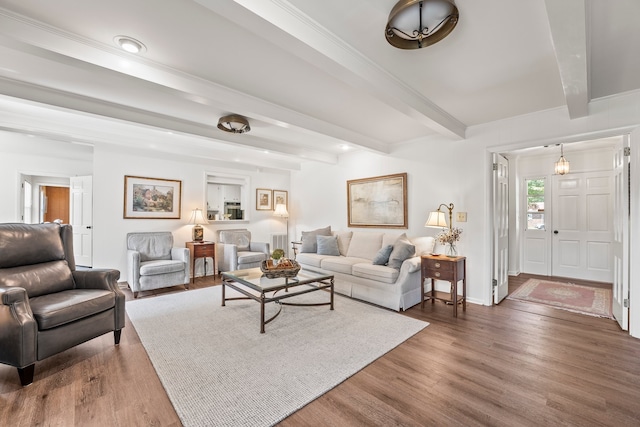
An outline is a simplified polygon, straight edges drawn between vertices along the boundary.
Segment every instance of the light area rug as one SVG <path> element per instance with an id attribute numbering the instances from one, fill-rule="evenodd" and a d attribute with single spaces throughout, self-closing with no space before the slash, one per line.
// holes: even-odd
<path id="1" fill-rule="evenodd" d="M 574 284 L 534 279 L 529 279 L 508 296 L 508 299 L 538 303 L 561 309 L 583 314 L 600 317 L 613 318 L 612 313 L 612 290 Z"/>
<path id="2" fill-rule="evenodd" d="M 221 307 L 221 285 L 126 302 L 126 310 L 180 419 L 185 426 L 262 426 L 273 425 L 337 385 L 426 327 L 428 323 L 335 294 L 334 311 L 327 306 L 309 307 L 284 306 L 279 316 L 266 326 L 266 334 L 259 334 L 260 304 L 252 300 L 227 301 L 226 306 Z M 286 301 L 329 301 L 328 292 L 319 291 L 292 298 Z M 271 303 L 266 306 L 268 316 L 277 310 L 277 305 Z"/>

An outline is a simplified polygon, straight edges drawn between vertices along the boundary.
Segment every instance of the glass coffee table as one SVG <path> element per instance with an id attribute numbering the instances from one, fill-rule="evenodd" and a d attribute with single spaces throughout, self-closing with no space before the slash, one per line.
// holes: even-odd
<path id="1" fill-rule="evenodd" d="M 330 305 L 330 310 L 334 310 L 334 276 L 326 273 L 309 269 L 300 270 L 296 276 L 289 278 L 285 277 L 268 279 L 259 268 L 248 269 L 231 271 L 222 273 L 222 307 L 228 301 L 242 299 L 252 299 L 260 303 L 260 333 L 265 333 L 265 325 L 272 321 L 280 314 L 283 305 L 302 306 L 315 306 Z M 329 302 L 317 303 L 287 303 L 282 300 L 296 296 L 325 289 L 329 290 Z M 274 302 L 280 306 L 278 311 L 271 317 L 265 320 L 265 303 Z M 225 291 L 227 286 L 246 296 L 226 298 Z"/>

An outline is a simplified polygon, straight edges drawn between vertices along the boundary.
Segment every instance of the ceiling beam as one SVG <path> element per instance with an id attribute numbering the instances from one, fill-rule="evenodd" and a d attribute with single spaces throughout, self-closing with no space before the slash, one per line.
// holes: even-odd
<path id="1" fill-rule="evenodd" d="M 587 42 L 585 0 L 545 0 L 546 8 L 551 31 L 551 35 L 570 119 L 574 119 L 588 116 L 588 106 L 589 100 L 587 60 Z"/>

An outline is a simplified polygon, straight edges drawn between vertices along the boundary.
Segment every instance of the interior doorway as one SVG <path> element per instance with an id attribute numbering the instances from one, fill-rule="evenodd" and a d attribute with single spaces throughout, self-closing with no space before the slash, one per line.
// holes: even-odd
<path id="1" fill-rule="evenodd" d="M 40 212 L 41 222 L 49 222 L 60 221 L 64 224 L 69 224 L 70 210 L 69 187 L 42 185 L 44 186 L 40 186 Z"/>

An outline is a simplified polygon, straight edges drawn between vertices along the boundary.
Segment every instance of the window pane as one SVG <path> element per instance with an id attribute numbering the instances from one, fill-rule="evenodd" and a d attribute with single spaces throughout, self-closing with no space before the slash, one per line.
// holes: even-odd
<path id="1" fill-rule="evenodd" d="M 544 230 L 545 228 L 544 199 L 545 179 L 534 179 L 532 180 L 526 180 L 527 190 L 527 230 Z"/>

